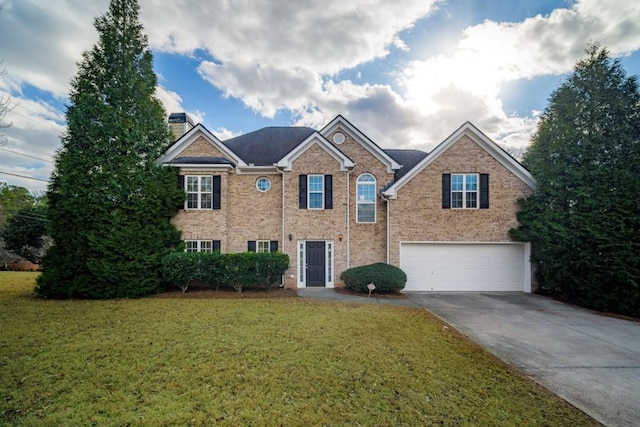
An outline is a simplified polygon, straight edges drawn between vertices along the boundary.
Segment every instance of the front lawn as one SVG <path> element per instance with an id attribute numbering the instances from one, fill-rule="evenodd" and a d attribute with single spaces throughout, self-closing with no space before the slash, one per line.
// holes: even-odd
<path id="1" fill-rule="evenodd" d="M 188 299 L 156 298 L 103 301 L 57 301 L 37 299 L 31 296 L 36 274 L 0 272 L 0 425 L 296 425 L 596 425 L 587 416 L 503 364 L 421 310 L 374 305 L 319 302 L 295 298 L 253 299 Z"/>

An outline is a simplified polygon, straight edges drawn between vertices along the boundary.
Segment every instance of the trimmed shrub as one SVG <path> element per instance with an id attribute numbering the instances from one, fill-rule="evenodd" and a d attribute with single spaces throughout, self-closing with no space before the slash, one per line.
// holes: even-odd
<path id="1" fill-rule="evenodd" d="M 289 266 L 289 258 L 286 254 L 278 253 L 235 253 L 231 254 L 175 252 L 164 257 L 162 263 L 165 282 L 178 286 L 184 292 L 194 283 L 215 287 L 216 291 L 222 285 L 231 287 L 239 292 L 249 287 L 269 289 L 275 284 L 279 284 L 282 276 Z"/>
<path id="2" fill-rule="evenodd" d="M 345 282 L 348 288 L 356 292 L 369 293 L 367 286 L 372 282 L 375 286 L 375 292 L 385 293 L 402 290 L 406 284 L 407 276 L 400 268 L 384 263 L 377 263 L 368 265 L 356 267 L 346 270 L 341 274 L 340 279 Z"/>
<path id="3" fill-rule="evenodd" d="M 169 283 L 178 286 L 184 294 L 189 286 L 196 283 L 215 287 L 216 289 L 220 286 L 219 260 L 221 256 L 218 252 L 212 253 L 205 253 L 175 252 L 167 255 L 162 259 L 162 271 L 164 280 Z"/>

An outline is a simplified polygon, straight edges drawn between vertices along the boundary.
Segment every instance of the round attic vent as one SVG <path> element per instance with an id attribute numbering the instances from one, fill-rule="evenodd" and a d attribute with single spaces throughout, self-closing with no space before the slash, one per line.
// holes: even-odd
<path id="1" fill-rule="evenodd" d="M 345 139 L 345 135 L 343 133 L 339 132 L 338 132 L 333 135 L 333 142 L 337 144 L 341 144 L 344 143 Z"/>

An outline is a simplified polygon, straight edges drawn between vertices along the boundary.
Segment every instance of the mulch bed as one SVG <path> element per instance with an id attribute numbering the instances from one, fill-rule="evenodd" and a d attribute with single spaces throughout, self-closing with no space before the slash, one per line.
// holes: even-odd
<path id="1" fill-rule="evenodd" d="M 375 291 L 371 293 L 371 297 L 379 298 L 384 299 L 408 299 L 407 295 L 403 293 L 398 292 L 380 293 L 376 293 Z M 369 297 L 368 293 L 359 293 L 352 290 L 348 288 L 334 288 L 334 291 L 341 294 L 362 297 Z"/>
<path id="2" fill-rule="evenodd" d="M 198 299 L 224 299 L 247 298 L 286 298 L 297 297 L 297 293 L 295 289 L 287 289 L 275 287 L 267 291 L 263 289 L 249 289 L 245 290 L 241 293 L 229 288 L 222 288 L 218 290 L 198 288 L 189 289 L 184 293 L 178 289 L 169 291 L 155 295 L 156 298 Z"/>
<path id="3" fill-rule="evenodd" d="M 245 290 L 241 293 L 229 288 L 223 288 L 216 290 L 205 288 L 191 287 L 184 293 L 178 289 L 167 291 L 153 296 L 157 298 L 198 299 L 212 299 L 255 298 L 286 298 L 297 297 L 297 293 L 296 289 L 288 289 L 275 287 L 270 290 L 258 289 L 249 289 Z M 408 299 L 407 295 L 399 292 L 384 293 L 377 293 L 373 292 L 371 296 L 384 299 Z M 369 294 L 359 293 L 355 292 L 347 288 L 334 288 L 334 291 L 341 294 L 367 298 Z"/>

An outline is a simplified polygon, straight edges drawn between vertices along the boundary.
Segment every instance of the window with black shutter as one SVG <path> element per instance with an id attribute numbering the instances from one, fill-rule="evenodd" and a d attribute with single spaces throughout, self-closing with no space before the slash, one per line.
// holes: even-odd
<path id="1" fill-rule="evenodd" d="M 303 174 L 302 174 L 300 175 L 299 176 L 299 208 L 302 209 L 307 209 L 307 175 Z"/>
<path id="2" fill-rule="evenodd" d="M 325 175 L 324 178 L 324 208 L 327 209 L 332 209 L 333 207 L 333 198 L 332 193 L 333 195 L 332 186 L 332 175 Z"/>
<path id="3" fill-rule="evenodd" d="M 213 176 L 213 198 L 212 209 L 221 209 L 221 176 Z"/>
<path id="4" fill-rule="evenodd" d="M 480 174 L 479 187 L 480 185 L 480 209 L 489 209 L 489 174 Z"/>
<path id="5" fill-rule="evenodd" d="M 333 179 L 332 175 L 326 175 L 314 174 L 310 175 L 302 174 L 299 177 L 299 209 L 333 209 Z"/>
<path id="6" fill-rule="evenodd" d="M 451 174 L 442 174 L 442 208 L 447 209 L 451 209 Z"/>

